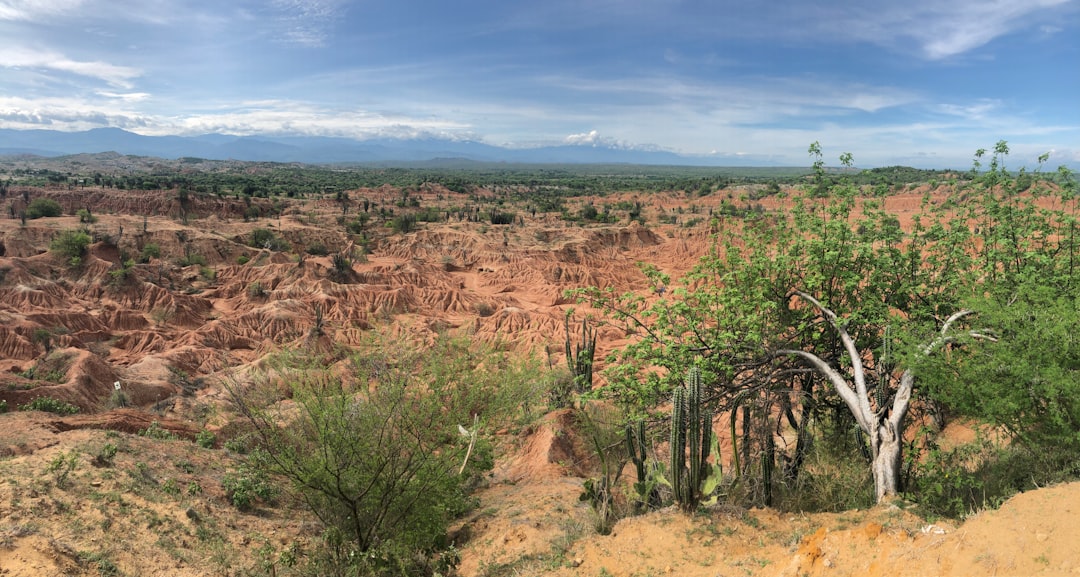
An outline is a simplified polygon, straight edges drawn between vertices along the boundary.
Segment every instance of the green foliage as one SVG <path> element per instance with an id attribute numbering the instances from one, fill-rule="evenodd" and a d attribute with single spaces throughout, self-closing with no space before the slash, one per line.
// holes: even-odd
<path id="1" fill-rule="evenodd" d="M 6 413 L 8 410 L 8 405 L 6 400 L 2 399 L 0 399 L 0 413 Z"/>
<path id="2" fill-rule="evenodd" d="M 78 465 L 79 455 L 77 451 L 73 450 L 68 452 L 58 452 L 55 456 L 49 463 L 46 469 L 47 473 L 53 476 L 54 482 L 58 488 L 64 488 L 70 475 Z"/>
<path id="3" fill-rule="evenodd" d="M 321 243 L 315 243 L 308 246 L 305 250 L 309 255 L 316 256 L 327 256 L 329 253 L 329 251 L 325 245 Z"/>
<path id="4" fill-rule="evenodd" d="M 494 351 L 472 349 L 467 342 L 443 337 L 423 353 L 398 343 L 374 341 L 352 360 L 353 374 L 347 378 L 294 357 L 281 357 L 274 373 L 286 376 L 282 382 L 269 382 L 248 392 L 229 387 L 235 403 L 254 429 L 267 458 L 256 463 L 262 474 L 283 475 L 301 494 L 335 540 L 328 548 L 355 568 L 376 573 L 392 568 L 410 574 L 421 573 L 422 556 L 444 547 L 447 523 L 469 505 L 468 492 L 474 478 L 492 465 L 491 459 L 466 458 L 472 435 L 460 435 L 459 428 L 475 422 L 480 441 L 509 422 L 537 391 L 533 366 L 516 362 Z M 288 415 L 281 413 L 276 400 L 283 385 L 298 410 Z"/>
<path id="5" fill-rule="evenodd" d="M 353 274 L 352 263 L 352 259 L 346 255 L 341 253 L 336 253 L 331 258 L 332 264 L 331 277 L 338 282 L 346 282 L 352 278 Z"/>
<path id="6" fill-rule="evenodd" d="M 93 461 L 94 465 L 101 467 L 110 467 L 113 465 L 115 457 L 118 451 L 118 447 L 115 443 L 109 442 L 104 444 L 95 456 Z"/>
<path id="7" fill-rule="evenodd" d="M 148 263 L 152 259 L 156 259 L 161 258 L 161 251 L 159 245 L 155 243 L 148 243 L 143 248 L 140 254 L 139 262 L 144 263 Z"/>
<path id="8" fill-rule="evenodd" d="M 37 219 L 45 217 L 58 217 L 62 215 L 63 211 L 61 205 L 54 200 L 46 198 L 40 197 L 30 202 L 27 206 L 25 212 L 26 219 Z"/>
<path id="9" fill-rule="evenodd" d="M 957 415 L 972 417 L 1006 430 L 1015 439 L 1036 451 L 1080 450 L 1080 304 L 1075 296 L 1062 294 L 1053 287 L 1034 280 L 1021 285 L 1005 300 L 987 296 L 967 302 L 977 314 L 975 328 L 993 338 L 970 339 L 947 356 L 927 358 L 922 369 L 927 374 L 930 394 Z"/>
<path id="10" fill-rule="evenodd" d="M 121 285 L 131 279 L 134 273 L 133 274 L 134 261 L 129 259 L 122 261 L 120 268 L 108 270 L 112 283 L 117 286 Z"/>
<path id="11" fill-rule="evenodd" d="M 97 222 L 97 217 L 91 214 L 89 210 L 85 208 L 81 208 L 76 211 L 80 223 L 87 224 L 92 224 Z"/>
<path id="12" fill-rule="evenodd" d="M 259 501 L 266 503 L 270 503 L 276 495 L 276 490 L 266 477 L 256 467 L 251 465 L 249 461 L 233 471 L 225 475 L 222 480 L 222 487 L 231 504 L 242 511 L 250 511 L 255 503 Z"/>
<path id="13" fill-rule="evenodd" d="M 249 298 L 256 299 L 260 299 L 267 296 L 268 292 L 261 282 L 257 281 L 253 281 L 248 286 L 246 291 Z"/>
<path id="14" fill-rule="evenodd" d="M 178 438 L 174 433 L 160 425 L 160 422 L 155 420 L 151 423 L 149 427 L 140 433 L 141 436 L 153 439 L 162 440 L 177 440 Z"/>
<path id="15" fill-rule="evenodd" d="M 1072 342 L 1058 338 L 1078 332 L 1071 320 L 1052 330 L 1042 323 L 1052 318 L 1075 319 L 1075 308 L 1063 312 L 1064 302 L 1031 316 L 1032 278 L 1057 298 L 1067 299 L 1080 285 L 1080 249 L 1076 242 L 1077 221 L 1068 202 L 1074 186 L 1062 187 L 1057 198 L 1035 202 L 1050 194 L 1035 173 L 1030 190 L 1004 169 L 1008 148 L 1003 142 L 996 145 L 984 172 L 978 163 L 964 203 L 937 205 L 927 196 L 911 230 L 903 230 L 878 197 L 864 196 L 845 171 L 827 171 L 819 144 L 809 147 L 814 170 L 804 187 L 783 198 L 776 211 L 747 214 L 743 220 L 716 219 L 717 245 L 672 289 L 672 280 L 650 265 L 641 267 L 661 299 L 597 289 L 578 291 L 574 294 L 624 323 L 632 342 L 608 357 L 607 385 L 600 392 L 634 415 L 651 413 L 670 396 L 687 366 L 699 367 L 707 396 L 718 411 L 730 411 L 737 475 L 753 501 L 767 503 L 777 482 L 796 487 L 814 437 L 808 426 L 816 421 L 838 424 L 821 432 L 827 436 L 860 430 L 870 459 L 880 455 L 882 435 L 868 435 L 872 431 L 902 430 L 913 388 L 930 386 L 938 402 L 972 416 L 997 407 L 998 413 L 1010 411 L 1018 421 L 994 420 L 1033 443 L 1042 438 L 1077 441 L 1080 419 L 1069 380 L 1075 381 Z M 979 298 L 1010 304 L 1018 317 L 1034 321 L 1030 337 L 1049 331 L 1052 337 L 1043 348 L 1023 337 L 1002 338 L 1007 324 L 987 315 Z M 776 443 L 777 416 L 799 439 L 783 453 Z M 963 372 L 978 367 L 969 381 L 943 377 L 947 371 Z M 948 366 L 934 371 L 927 356 Z M 967 306 L 980 311 L 953 318 Z M 1012 357 L 1000 351 L 1002 346 L 1016 346 Z M 840 163 L 851 166 L 852 155 L 844 154 Z M 784 467 L 774 472 L 779 456 Z M 754 468 L 757 479 L 745 476 Z"/>
<path id="16" fill-rule="evenodd" d="M 393 232 L 397 234 L 406 234 L 413 231 L 415 229 L 417 221 L 416 216 L 412 214 L 399 214 L 390 221 L 389 225 Z"/>
<path id="17" fill-rule="evenodd" d="M 126 392 L 122 390 L 114 390 L 110 395 L 107 405 L 110 408 L 121 408 L 128 407 L 130 403 L 130 400 Z"/>
<path id="18" fill-rule="evenodd" d="M 28 411 L 34 410 L 48 412 L 60 415 L 71 415 L 79 412 L 79 408 L 72 404 L 49 397 L 38 397 L 26 404 L 20 405 L 19 410 Z"/>
<path id="19" fill-rule="evenodd" d="M 622 420 L 617 409 L 603 403 L 587 402 L 577 408 L 574 413 L 576 424 L 592 449 L 600 465 L 600 476 L 588 479 L 584 482 L 580 500 L 589 502 L 596 516 L 595 528 L 598 533 L 605 535 L 610 534 L 616 522 L 631 512 L 622 499 L 616 497 L 620 485 L 619 481 L 627 461 L 627 447 L 622 441 L 624 431 Z"/>
<path id="20" fill-rule="evenodd" d="M 54 237 L 50 243 L 50 250 L 59 257 L 74 267 L 80 265 L 92 240 L 90 235 L 86 231 L 69 229 L 60 232 Z"/>
<path id="21" fill-rule="evenodd" d="M 659 507 L 661 503 L 659 490 L 660 480 L 660 474 L 657 464 L 649 459 L 646 438 L 646 425 L 644 419 L 638 419 L 625 425 L 625 445 L 627 453 L 635 468 L 636 478 L 633 486 L 636 496 L 635 508 L 637 512 L 643 512 L 651 508 Z"/>
<path id="22" fill-rule="evenodd" d="M 206 258 L 200 254 L 191 252 L 187 252 L 182 258 L 178 259 L 177 264 L 182 267 L 195 266 L 204 267 L 208 264 Z"/>
<path id="23" fill-rule="evenodd" d="M 214 448 L 217 439 L 215 434 L 213 432 L 203 429 L 196 434 L 195 440 L 198 445 L 203 448 L 210 449 Z"/>
<path id="24" fill-rule="evenodd" d="M 270 230 L 265 228 L 257 228 L 251 232 L 248 244 L 253 247 L 278 252 L 288 250 L 289 246 L 288 242 L 280 238 Z"/>

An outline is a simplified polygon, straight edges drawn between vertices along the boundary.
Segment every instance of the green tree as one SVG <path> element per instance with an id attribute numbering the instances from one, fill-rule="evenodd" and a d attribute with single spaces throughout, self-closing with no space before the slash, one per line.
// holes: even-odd
<path id="1" fill-rule="evenodd" d="M 26 218 L 31 219 L 36 219 L 46 217 L 58 217 L 62 215 L 63 211 L 59 203 L 51 199 L 40 197 L 30 202 L 27 206 L 25 212 Z"/>
<path id="2" fill-rule="evenodd" d="M 76 267 L 80 265 L 92 240 L 89 234 L 82 230 L 69 230 L 60 231 L 50 242 L 50 250 L 58 256 L 68 262 L 71 266 Z"/>
<path id="3" fill-rule="evenodd" d="M 609 358 L 608 387 L 603 391 L 632 412 L 647 410 L 662 401 L 688 367 L 700 367 L 706 389 L 705 402 L 730 415 L 732 431 L 743 457 L 735 475 L 746 473 L 753 454 L 760 456 L 763 497 L 768 500 L 773 459 L 783 457 L 785 480 L 796 478 L 810 440 L 807 424 L 824 420 L 855 428 L 862 436 L 878 499 L 899 491 L 905 419 L 911 405 L 919 366 L 942 349 L 985 335 L 964 323 L 975 317 L 963 304 L 975 294 L 1010 294 L 1025 277 L 1048 276 L 1060 287 L 1076 287 L 1072 220 L 1062 211 L 1038 209 L 1039 189 L 1023 197 L 1003 166 L 1009 147 L 1000 142 L 972 191 L 978 197 L 961 207 L 924 198 L 922 215 L 907 232 L 877 198 L 865 196 L 849 180 L 830 177 L 824 166 L 819 145 L 809 148 L 814 164 L 810 183 L 786 205 L 773 213 L 720 222 L 717 244 L 679 286 L 651 305 L 637 295 L 592 289 L 578 293 L 628 325 L 640 337 Z M 777 456 L 773 436 L 783 423 L 798 432 L 795 449 Z M 643 268 L 660 293 L 671 280 L 652 267 Z M 840 162 L 850 167 L 853 158 L 845 153 Z M 741 417 L 742 432 L 735 431 L 736 417 Z"/>
<path id="4" fill-rule="evenodd" d="M 290 357 L 277 371 L 284 381 L 248 390 L 236 385 L 228 387 L 240 412 L 251 422 L 266 452 L 265 471 L 286 478 L 327 528 L 332 558 L 376 574 L 384 570 L 414 575 L 417 553 L 432 554 L 445 544 L 447 522 L 466 509 L 471 477 L 492 467 L 489 434 L 507 422 L 534 392 L 532 364 L 515 363 L 494 352 L 472 350 L 466 341 L 442 337 L 428 351 L 418 352 L 398 343 L 376 342 L 365 352 L 353 358 L 348 379 Z M 292 403 L 278 403 L 278 386 L 285 386 Z"/>

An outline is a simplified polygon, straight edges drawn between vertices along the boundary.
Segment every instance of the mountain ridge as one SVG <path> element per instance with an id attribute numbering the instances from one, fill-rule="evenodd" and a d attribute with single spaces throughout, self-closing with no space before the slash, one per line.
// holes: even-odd
<path id="1" fill-rule="evenodd" d="M 149 156 L 171 159 L 190 157 L 218 160 L 297 162 L 317 164 L 346 163 L 415 162 L 452 159 L 482 162 L 592 164 L 596 163 L 703 166 L 781 166 L 764 158 L 699 157 L 660 150 L 646 150 L 598 145 L 560 145 L 531 148 L 508 148 L 478 142 L 430 138 L 357 140 L 337 137 L 302 136 L 241 136 L 218 134 L 191 136 L 147 136 L 117 128 L 98 128 L 79 132 L 0 129 L 0 155 L 31 154 L 49 157 L 88 153 L 115 152 L 126 155 Z"/>

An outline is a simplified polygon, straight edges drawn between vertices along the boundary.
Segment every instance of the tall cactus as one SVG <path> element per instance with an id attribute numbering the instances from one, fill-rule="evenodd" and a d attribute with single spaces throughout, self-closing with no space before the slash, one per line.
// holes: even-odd
<path id="1" fill-rule="evenodd" d="M 688 372 L 684 386 L 676 388 L 673 394 L 671 429 L 671 455 L 669 484 L 674 492 L 676 501 L 684 511 L 694 511 L 716 488 L 722 475 L 718 446 L 712 435 L 712 412 L 701 402 L 701 369 L 694 368 Z M 715 462 L 711 465 L 707 462 L 710 450 L 715 454 Z"/>
<path id="2" fill-rule="evenodd" d="M 593 366 L 596 344 L 596 331 L 588 326 L 588 319 L 582 320 L 581 343 L 572 344 L 569 323 L 569 311 L 565 321 L 565 351 L 566 359 L 574 379 L 575 392 L 580 394 L 592 389 L 593 375 Z"/>
<path id="3" fill-rule="evenodd" d="M 635 467 L 637 480 L 634 484 L 634 489 L 638 496 L 636 506 L 639 511 L 645 510 L 649 507 L 659 505 L 659 500 L 656 490 L 656 478 L 650 476 L 650 472 L 647 466 L 647 449 L 645 433 L 645 423 L 643 419 L 639 419 L 626 425 L 625 434 L 625 440 L 628 454 Z"/>

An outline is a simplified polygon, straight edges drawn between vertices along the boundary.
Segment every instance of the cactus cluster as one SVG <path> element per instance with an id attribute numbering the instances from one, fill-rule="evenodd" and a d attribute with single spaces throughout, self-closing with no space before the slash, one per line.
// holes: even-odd
<path id="1" fill-rule="evenodd" d="M 596 343 L 596 332 L 594 328 L 590 328 L 587 319 L 582 321 L 581 343 L 572 344 L 569 325 L 569 314 L 565 322 L 565 353 L 568 365 L 573 375 L 575 392 L 580 394 L 592 390 L 593 374 L 593 366 Z"/>
<path id="2" fill-rule="evenodd" d="M 712 434 L 712 413 L 701 401 L 702 378 L 700 369 L 694 368 L 689 371 L 683 387 L 676 388 L 673 394 L 670 446 L 671 454 L 668 483 L 674 492 L 675 500 L 684 511 L 693 511 L 714 492 L 722 476 L 717 444 Z M 716 456 L 712 465 L 707 461 L 711 450 Z"/>

